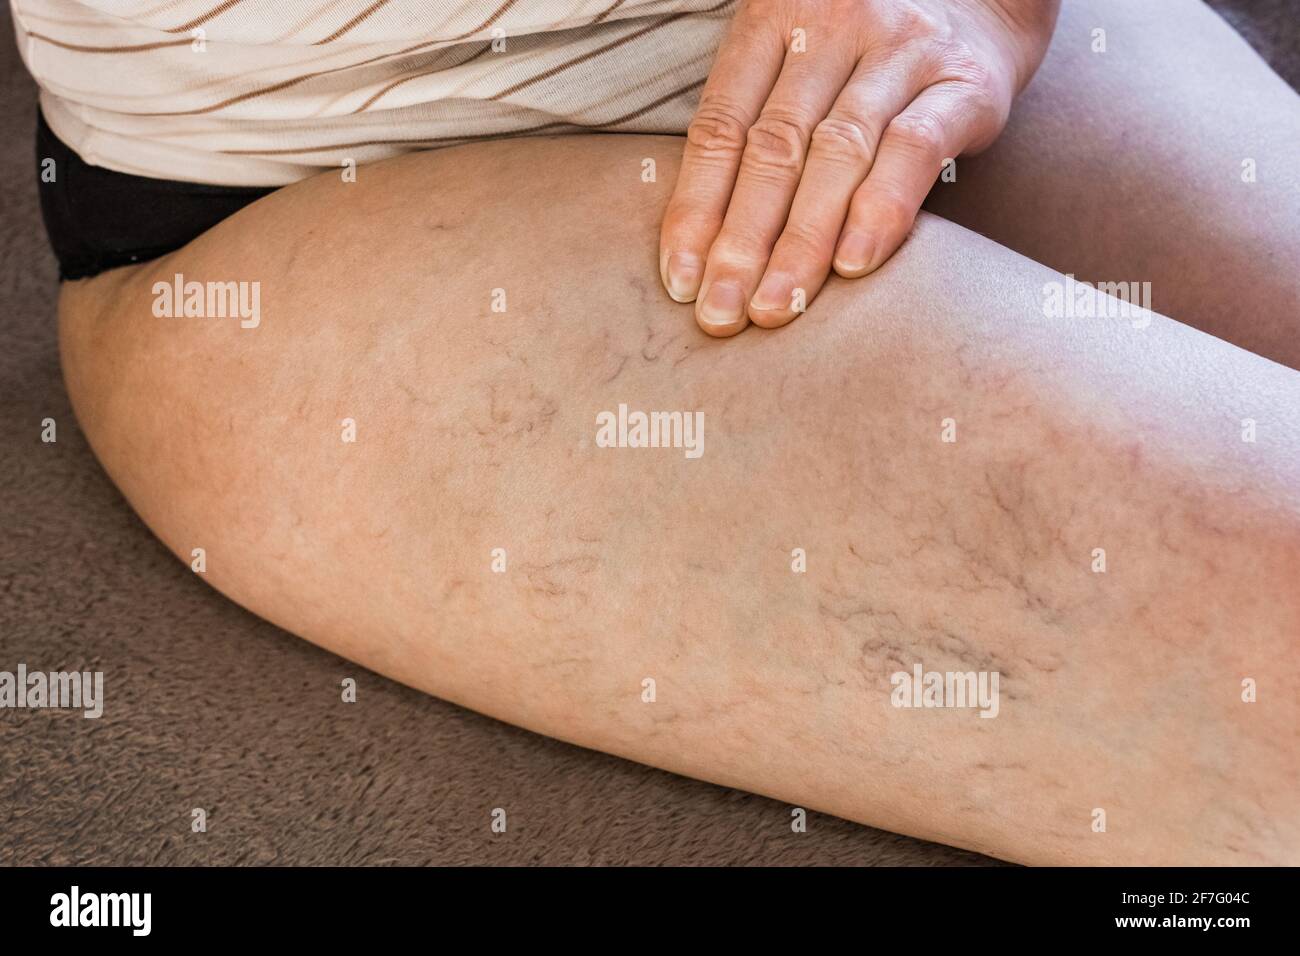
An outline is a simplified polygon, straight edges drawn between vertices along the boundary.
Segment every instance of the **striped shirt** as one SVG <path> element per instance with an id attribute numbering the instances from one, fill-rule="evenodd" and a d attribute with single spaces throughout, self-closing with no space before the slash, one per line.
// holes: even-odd
<path id="1" fill-rule="evenodd" d="M 11 0 L 20 52 L 41 89 L 40 106 L 53 132 L 89 163 L 142 176 L 227 185 L 280 186 L 328 168 L 483 138 L 587 130 L 680 133 L 685 129 L 737 0 Z"/>

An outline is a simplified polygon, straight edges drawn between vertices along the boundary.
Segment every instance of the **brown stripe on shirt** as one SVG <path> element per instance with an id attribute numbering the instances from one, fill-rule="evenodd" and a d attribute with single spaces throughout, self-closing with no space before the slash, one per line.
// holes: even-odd
<path id="1" fill-rule="evenodd" d="M 427 76 L 443 72 L 448 68 L 444 66 L 440 66 L 435 69 L 427 70 L 395 80 L 379 90 L 353 111 L 353 115 L 363 112 L 391 90 L 407 82 Z M 491 48 L 491 42 L 483 44 L 479 50 L 452 66 L 462 66 L 477 59 Z"/>
<path id="2" fill-rule="evenodd" d="M 64 49 L 79 52 L 112 54 L 117 53 L 133 53 L 159 49 L 168 47 L 185 46 L 189 45 L 193 40 L 187 38 L 175 40 L 120 46 L 96 46 L 71 43 L 30 31 L 27 36 L 32 39 L 39 40 Z"/>
<path id="3" fill-rule="evenodd" d="M 353 17 L 333 33 L 323 39 L 317 41 L 312 45 L 321 45 L 333 42 L 352 30 L 378 10 L 388 4 L 390 0 L 375 0 L 370 6 Z"/>
<path id="4" fill-rule="evenodd" d="M 243 2 L 243 0 L 223 0 L 216 7 L 184 24 L 166 30 L 167 33 L 187 33 L 191 30 L 200 26 Z"/>
<path id="5" fill-rule="evenodd" d="M 514 93 L 550 78 L 564 71 L 657 30 L 682 18 L 686 14 L 678 13 L 664 18 L 641 29 L 621 37 L 613 41 L 520 82 L 490 97 L 489 100 L 502 100 Z"/>

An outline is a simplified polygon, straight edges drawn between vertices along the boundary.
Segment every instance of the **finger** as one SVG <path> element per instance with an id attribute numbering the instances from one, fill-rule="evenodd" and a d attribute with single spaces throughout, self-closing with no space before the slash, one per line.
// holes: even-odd
<path id="1" fill-rule="evenodd" d="M 741 13 L 734 19 L 712 67 L 696 112 L 686 131 L 686 144 L 678 178 L 661 227 L 660 248 L 660 278 L 672 298 L 682 303 L 696 299 L 708 251 L 721 226 L 743 152 L 746 132 L 757 117 L 778 76 L 784 56 L 784 46 L 778 31 L 767 21 Z"/>
<path id="2" fill-rule="evenodd" d="M 890 123 L 883 134 L 871 172 L 855 193 L 834 256 L 834 270 L 844 277 L 858 277 L 874 271 L 894 253 L 908 235 L 921 206 L 946 162 L 963 150 L 985 118 L 983 109 L 960 83 L 942 83 L 927 88 Z"/>
<path id="3" fill-rule="evenodd" d="M 802 173 L 813 129 L 827 113 L 852 72 L 856 58 L 847 42 L 825 41 L 818 47 L 789 55 L 769 99 L 749 131 L 723 224 L 709 252 L 696 313 L 700 326 L 713 335 L 733 335 L 748 324 L 747 307 L 785 222 Z"/>
<path id="4" fill-rule="evenodd" d="M 861 61 L 826 117 L 813 130 L 808 157 L 786 222 L 749 306 L 749 318 L 762 327 L 775 328 L 792 320 L 817 295 L 830 270 L 832 257 L 855 191 L 867 177 L 885 127 L 924 86 L 931 64 L 922 51 L 912 46 L 885 59 Z"/>

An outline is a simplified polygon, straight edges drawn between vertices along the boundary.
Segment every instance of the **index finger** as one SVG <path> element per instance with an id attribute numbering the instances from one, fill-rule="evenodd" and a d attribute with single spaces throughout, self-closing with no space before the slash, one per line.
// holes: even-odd
<path id="1" fill-rule="evenodd" d="M 713 64 L 694 117 L 687 128 L 686 143 L 679 175 L 665 214 L 660 236 L 660 272 L 665 288 L 677 302 L 690 302 L 697 296 L 709 248 L 720 229 L 728 205 L 749 130 L 775 84 L 785 56 L 785 46 L 779 28 L 770 21 L 741 11 L 733 21 Z"/>

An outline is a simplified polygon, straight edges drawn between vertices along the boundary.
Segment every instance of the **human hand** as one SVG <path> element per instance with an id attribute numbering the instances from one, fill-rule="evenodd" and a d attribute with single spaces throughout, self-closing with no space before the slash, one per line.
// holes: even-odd
<path id="1" fill-rule="evenodd" d="M 848 278 L 865 275 L 882 265 L 904 240 L 945 161 L 987 147 L 1004 128 L 1013 96 L 1028 82 L 1047 48 L 1060 0 L 743 0 L 713 66 L 688 132 L 682 168 L 661 229 L 660 270 L 665 287 L 676 301 L 696 301 L 696 320 L 711 336 L 733 336 L 750 322 L 772 328 L 790 322 L 818 292 L 832 269 Z"/>

